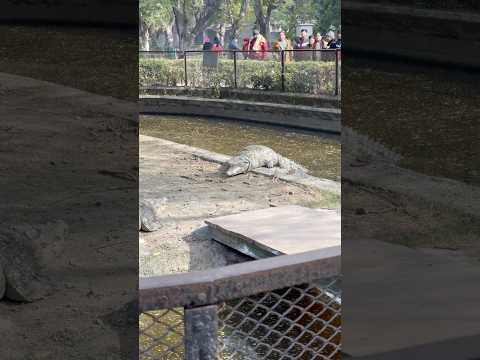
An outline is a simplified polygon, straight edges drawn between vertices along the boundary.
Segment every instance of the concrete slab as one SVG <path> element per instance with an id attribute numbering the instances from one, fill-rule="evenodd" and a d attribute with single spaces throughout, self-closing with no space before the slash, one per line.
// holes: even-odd
<path id="1" fill-rule="evenodd" d="M 343 350 L 354 358 L 366 356 L 377 359 L 379 354 L 402 354 L 404 350 L 415 348 L 423 345 L 446 342 L 463 337 L 480 335 L 480 290 L 480 266 L 467 259 L 463 261 L 440 255 L 426 254 L 414 249 L 372 240 L 344 240 L 342 244 L 343 299 L 342 306 L 342 333 Z M 403 359 L 422 359 L 438 357 L 418 357 L 404 356 Z"/>
<path id="2" fill-rule="evenodd" d="M 294 254 L 334 246 L 341 245 L 341 226 L 340 215 L 339 211 L 311 209 L 300 206 L 290 205 L 245 212 L 238 214 L 215 218 L 206 221 L 212 232 L 214 239 L 237 250 L 255 258 L 260 258 L 285 254 Z"/>

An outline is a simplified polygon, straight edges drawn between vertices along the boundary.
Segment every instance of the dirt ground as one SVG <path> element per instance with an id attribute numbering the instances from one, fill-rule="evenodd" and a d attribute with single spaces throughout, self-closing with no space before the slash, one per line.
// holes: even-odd
<path id="1" fill-rule="evenodd" d="M 347 195 L 342 196 L 342 239 L 375 239 L 419 249 L 424 252 L 442 254 L 447 256 L 468 258 L 480 265 L 480 222 L 478 217 L 421 200 L 421 198 L 392 192 L 386 189 L 364 186 L 345 181 L 342 184 L 342 193 Z M 383 224 L 390 224 L 388 228 Z"/>
<path id="2" fill-rule="evenodd" d="M 175 149 L 153 138 L 141 136 L 140 145 L 140 198 L 156 204 L 157 216 L 165 225 L 158 231 L 150 233 L 140 233 L 140 275 L 145 276 L 190 271 L 216 267 L 247 260 L 235 253 L 210 239 L 204 220 L 208 218 L 237 213 L 245 211 L 289 204 L 298 204 L 309 207 L 320 208 L 337 208 L 340 204 L 339 196 L 318 190 L 281 181 L 274 182 L 272 178 L 260 174 L 250 173 L 229 178 L 224 175 L 221 165 L 200 159 L 193 155 Z"/>
<path id="3" fill-rule="evenodd" d="M 0 63 L 1 71 L 35 78 L 69 86 L 100 94 L 107 94 L 121 99 L 138 100 L 138 37 L 135 29 L 128 29 L 124 30 L 104 28 L 73 26 L 56 26 L 0 25 Z"/>
<path id="4" fill-rule="evenodd" d="M 28 222 L 42 224 L 60 219 L 68 225 L 68 232 L 64 252 L 47 271 L 54 289 L 50 296 L 32 303 L 15 303 L 4 299 L 0 301 L 0 338 L 1 358 L 6 360 L 75 359 L 112 359 L 130 358 L 127 352 L 136 349 L 137 339 L 127 337 L 118 323 L 129 320 L 120 309 L 137 295 L 138 234 L 135 227 L 137 212 L 137 168 L 130 165 L 137 163 L 138 150 L 137 141 L 136 108 L 134 104 L 84 93 L 50 84 L 0 73 L 0 118 L 0 151 L 1 187 L 0 218 L 3 224 Z M 118 322 L 112 321 L 112 313 L 120 310 Z M 136 318 L 131 328 L 136 334 Z M 119 163 L 119 157 L 125 160 Z"/>

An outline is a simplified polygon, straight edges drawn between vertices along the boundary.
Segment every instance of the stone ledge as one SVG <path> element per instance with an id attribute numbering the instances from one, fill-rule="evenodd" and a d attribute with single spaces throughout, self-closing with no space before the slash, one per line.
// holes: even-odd
<path id="1" fill-rule="evenodd" d="M 295 105 L 255 102 L 240 100 L 210 99 L 194 97 L 176 96 L 162 96 L 144 95 L 140 97 L 140 112 L 146 114 L 158 113 L 162 114 L 193 115 L 228 118 L 297 128 L 341 134 L 341 111 L 337 109 Z"/>
<path id="2" fill-rule="evenodd" d="M 341 96 L 303 94 L 295 93 L 272 91 L 248 89 L 244 89 L 224 88 L 220 89 L 219 95 L 216 95 L 213 89 L 203 88 L 170 87 L 150 85 L 140 87 L 140 92 L 146 95 L 169 96 L 186 96 L 201 97 L 217 99 L 231 99 L 249 101 L 254 101 L 260 98 L 264 100 L 263 102 L 279 104 L 285 104 L 305 106 L 311 106 L 319 108 L 335 108 L 339 109 L 341 105 Z"/>

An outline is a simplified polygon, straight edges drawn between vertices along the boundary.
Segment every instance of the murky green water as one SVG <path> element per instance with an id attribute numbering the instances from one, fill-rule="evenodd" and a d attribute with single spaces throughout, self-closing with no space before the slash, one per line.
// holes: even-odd
<path id="1" fill-rule="evenodd" d="M 210 119 L 201 117 L 167 116 L 154 116 L 146 115 L 140 117 L 140 134 L 157 137 L 201 148 L 224 154 L 233 155 L 239 151 L 245 146 L 254 144 L 263 145 L 270 147 L 284 156 L 296 161 L 309 169 L 314 176 L 336 180 L 340 180 L 340 161 L 341 148 L 338 138 L 323 134 L 263 125 L 220 119 Z"/>

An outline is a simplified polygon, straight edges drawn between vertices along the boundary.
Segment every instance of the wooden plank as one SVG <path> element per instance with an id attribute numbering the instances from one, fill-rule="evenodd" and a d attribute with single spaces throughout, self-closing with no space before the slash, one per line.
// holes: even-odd
<path id="1" fill-rule="evenodd" d="M 214 239 L 243 253 L 254 258 L 300 253 L 340 245 L 341 241 L 341 217 L 337 211 L 312 209 L 299 206 L 291 205 L 252 211 L 211 219 L 206 221 L 211 230 L 212 235 Z"/>

